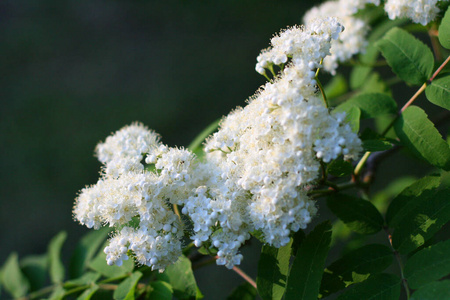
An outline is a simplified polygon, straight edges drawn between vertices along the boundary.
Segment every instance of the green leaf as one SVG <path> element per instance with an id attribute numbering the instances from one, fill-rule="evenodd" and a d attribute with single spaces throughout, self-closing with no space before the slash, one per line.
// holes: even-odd
<path id="1" fill-rule="evenodd" d="M 61 249 L 64 242 L 66 240 L 67 234 L 64 230 L 55 236 L 50 242 L 48 248 L 49 268 L 50 278 L 53 283 L 59 283 L 63 281 L 65 276 L 64 266 L 61 260 Z"/>
<path id="2" fill-rule="evenodd" d="M 258 292 L 262 299 L 281 299 L 285 291 L 288 273 L 289 273 L 289 263 L 291 255 L 292 238 L 291 241 L 285 246 L 278 248 L 273 247 L 269 245 L 264 245 L 262 250 L 258 265 L 257 286 Z"/>
<path id="3" fill-rule="evenodd" d="M 403 29 L 397 28 L 393 28 L 387 32 L 384 37 L 377 42 L 376 45 L 380 50 L 395 74 L 396 74 L 407 83 L 415 85 L 421 85 L 427 81 L 431 76 L 434 68 L 434 58 L 432 53 L 428 46 L 427 46 Z"/>
<path id="4" fill-rule="evenodd" d="M 449 274 L 450 272 L 450 240 L 447 240 L 423 249 L 413 255 L 407 262 L 404 269 L 404 277 L 408 280 L 408 284 L 412 289 L 416 289 L 424 285 L 437 280 Z"/>
<path id="5" fill-rule="evenodd" d="M 386 213 L 386 221 L 388 225 L 392 228 L 396 227 L 401 221 L 413 208 L 429 198 L 435 193 L 435 189 L 440 185 L 441 181 L 440 175 L 436 174 L 432 174 L 416 181 L 403 190 L 400 194 L 395 197 L 390 204 Z"/>
<path id="6" fill-rule="evenodd" d="M 360 125 L 361 111 L 358 107 L 351 107 L 347 112 L 347 114 L 345 118 L 345 122 L 349 124 L 352 129 L 353 132 L 358 133 Z"/>
<path id="7" fill-rule="evenodd" d="M 381 115 L 390 114 L 397 114 L 397 106 L 395 101 L 388 95 L 380 93 L 363 93 L 365 94 L 360 94 L 352 98 L 338 106 L 333 111 L 333 113 L 345 111 L 345 113 L 349 111 L 351 107 L 356 107 L 360 109 L 361 113 L 361 119 L 373 118 Z"/>
<path id="8" fill-rule="evenodd" d="M 134 262 L 132 258 L 127 260 L 123 261 L 123 263 L 120 267 L 115 265 L 109 266 L 106 262 L 106 254 L 102 250 L 106 244 L 104 244 L 101 248 L 97 255 L 88 265 L 89 268 L 95 271 L 108 278 L 117 277 L 124 275 L 133 271 L 134 267 Z"/>
<path id="9" fill-rule="evenodd" d="M 392 264 L 393 258 L 393 252 L 389 247 L 378 244 L 371 244 L 352 251 L 343 256 L 342 258 L 336 261 L 326 268 L 321 285 L 321 295 L 326 296 L 345 288 L 350 285 L 356 283 L 366 280 L 370 276 L 383 271 Z"/>
<path id="10" fill-rule="evenodd" d="M 304 230 L 298 230 L 293 236 L 292 248 L 291 255 L 296 256 L 297 256 L 298 251 L 305 238 L 306 237 L 304 232 L 302 231 Z"/>
<path id="11" fill-rule="evenodd" d="M 77 245 L 71 258 L 69 268 L 69 274 L 70 278 L 77 278 L 83 274 L 88 264 L 94 256 L 98 249 L 100 245 L 104 243 L 106 238 L 111 230 L 111 229 L 107 227 L 102 227 L 104 228 L 90 232 L 83 237 Z"/>
<path id="12" fill-rule="evenodd" d="M 331 225 L 329 221 L 327 221 L 316 226 L 312 232 L 308 235 L 302 243 L 292 266 L 288 279 L 285 300 L 300 299 L 317 299 L 324 268 L 325 261 L 329 250 L 331 239 Z"/>
<path id="13" fill-rule="evenodd" d="M 7 292 L 11 294 L 14 298 L 18 298 L 26 295 L 30 285 L 27 279 L 22 272 L 19 266 L 18 257 L 17 253 L 14 252 L 9 255 L 4 264 L 2 268 L 2 280 L 3 286 Z"/>
<path id="14" fill-rule="evenodd" d="M 29 281 L 30 285 L 30 291 L 34 291 L 42 288 L 45 284 L 47 276 L 48 257 L 45 253 L 44 255 L 35 255 L 26 257 L 20 260 L 20 266 L 24 274 Z"/>
<path id="15" fill-rule="evenodd" d="M 168 283 L 164 281 L 152 281 L 154 282 L 150 282 L 150 285 L 153 289 L 148 296 L 147 300 L 172 300 L 173 291 L 172 286 Z"/>
<path id="16" fill-rule="evenodd" d="M 365 151 L 373 152 L 384 151 L 391 149 L 394 146 L 389 141 L 383 140 L 367 140 L 363 141 L 363 147 Z"/>
<path id="17" fill-rule="evenodd" d="M 341 159 L 339 160 L 335 160 L 330 163 L 327 168 L 327 172 L 334 176 L 339 177 L 348 176 L 346 175 L 351 175 L 353 171 L 353 167 L 351 163 L 347 161 Z"/>
<path id="18" fill-rule="evenodd" d="M 444 108 L 450 111 L 450 76 L 448 75 L 437 79 L 433 80 L 430 85 L 429 84 L 425 90 L 425 94 L 428 100 L 434 104 Z"/>
<path id="19" fill-rule="evenodd" d="M 129 277 L 119 284 L 117 288 L 114 292 L 113 297 L 116 300 L 134 300 L 135 289 L 137 285 L 139 280 L 142 276 L 142 272 L 136 271 Z"/>
<path id="20" fill-rule="evenodd" d="M 95 283 L 101 276 L 101 274 L 94 272 L 88 272 L 76 279 L 70 280 L 65 282 L 64 285 L 65 288 L 69 288 L 77 286 L 88 285 Z"/>
<path id="21" fill-rule="evenodd" d="M 434 282 L 429 284 L 422 287 L 413 293 L 412 298 L 411 296 L 410 300 L 433 300 L 450 299 L 450 280 L 442 280 L 444 281 Z"/>
<path id="22" fill-rule="evenodd" d="M 381 230 L 384 222 L 383 218 L 373 204 L 368 201 L 342 194 L 335 194 L 327 198 L 327 204 L 331 211 L 340 219 L 352 230 L 361 234 L 373 234 Z"/>
<path id="23" fill-rule="evenodd" d="M 439 31 L 438 36 L 440 42 L 442 46 L 448 49 L 450 49 L 450 9 L 448 8 L 443 18 L 439 27 Z"/>
<path id="24" fill-rule="evenodd" d="M 172 287 L 174 291 L 174 296 L 180 299 L 195 299 L 197 294 L 197 286 L 195 278 L 192 269 L 191 262 L 186 256 L 181 256 L 175 264 L 169 265 L 163 273 L 157 275 L 158 279 L 162 280 L 169 283 Z"/>
<path id="25" fill-rule="evenodd" d="M 417 156 L 424 159 L 436 167 L 449 171 L 450 169 L 450 149 L 448 143 L 446 143 L 434 125 L 427 117 L 426 113 L 421 108 L 414 106 L 409 106 L 403 113 L 394 123 L 394 128 L 397 135 L 404 145 Z"/>
<path id="26" fill-rule="evenodd" d="M 400 296 L 401 281 L 400 278 L 392 274 L 380 273 L 382 274 L 377 274 L 371 277 L 365 281 L 354 285 L 350 288 L 342 293 L 337 299 L 340 300 L 377 300 L 375 299 L 384 300 L 398 300 Z"/>
<path id="27" fill-rule="evenodd" d="M 427 200 L 416 206 L 402 219 L 402 221 L 395 230 L 392 237 L 393 247 L 403 254 L 406 254 L 421 246 L 430 238 L 446 223 L 450 220 L 450 202 L 448 200 L 450 193 L 450 189 L 446 189 L 438 192 Z"/>
<path id="28" fill-rule="evenodd" d="M 191 143 L 188 147 L 189 150 L 198 155 L 202 152 L 202 145 L 206 138 L 210 136 L 212 133 L 218 129 L 221 119 L 218 119 L 213 122 L 209 125 L 198 135 L 196 137 Z"/>
<path id="29" fill-rule="evenodd" d="M 51 300 L 62 300 L 64 298 L 66 291 L 61 285 L 57 285 L 55 289 L 54 288 L 48 299 Z"/>
<path id="30" fill-rule="evenodd" d="M 92 296 L 96 293 L 99 288 L 97 285 L 92 285 L 91 287 L 85 290 L 82 294 L 77 297 L 77 300 L 87 300 L 91 299 Z"/>
<path id="31" fill-rule="evenodd" d="M 324 87 L 324 91 L 327 96 L 328 100 L 329 99 L 335 98 L 344 94 L 348 91 L 348 86 L 346 80 L 344 76 L 340 74 L 336 74 L 338 75 L 333 76 L 329 83 Z"/>
<path id="32" fill-rule="evenodd" d="M 244 282 L 244 283 L 240 285 L 235 289 L 233 291 L 227 298 L 227 300 L 254 300 L 257 294 L 257 290 L 250 284 L 248 282 Z"/>

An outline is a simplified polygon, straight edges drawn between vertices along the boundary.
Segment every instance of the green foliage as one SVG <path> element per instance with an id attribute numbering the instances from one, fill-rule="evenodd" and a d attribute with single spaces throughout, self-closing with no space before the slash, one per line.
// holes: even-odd
<path id="1" fill-rule="evenodd" d="M 70 278 L 76 278 L 82 275 L 86 268 L 88 264 L 94 256 L 100 246 L 104 243 L 106 238 L 111 230 L 107 226 L 98 230 L 93 231 L 84 236 L 77 245 L 75 250 L 70 261 L 69 270 L 69 274 Z"/>
<path id="2" fill-rule="evenodd" d="M 386 60 L 391 67 L 394 73 L 406 82 L 413 85 L 420 85 L 426 82 L 431 77 L 434 66 L 434 60 L 433 55 L 430 49 L 420 41 L 416 39 L 413 35 L 399 28 L 393 28 L 385 34 L 383 38 L 378 41 L 376 45 L 381 51 Z"/>
<path id="3" fill-rule="evenodd" d="M 333 160 L 327 167 L 327 172 L 332 175 L 337 177 L 341 177 L 346 176 L 352 174 L 353 170 L 353 167 L 351 163 L 347 161 L 341 160 Z"/>
<path id="4" fill-rule="evenodd" d="M 5 290 L 16 298 L 18 298 L 26 295 L 30 285 L 27 279 L 22 272 L 19 266 L 18 257 L 17 253 L 11 253 L 2 267 L 2 278 L 1 276 L 3 286 Z"/>
<path id="5" fill-rule="evenodd" d="M 257 286 L 259 295 L 263 299 L 281 299 L 285 291 L 287 279 L 289 271 L 289 265 L 291 254 L 293 240 L 291 239 L 290 243 L 280 248 L 276 248 L 269 245 L 263 246 L 258 266 Z"/>
<path id="6" fill-rule="evenodd" d="M 368 201 L 350 196 L 341 194 L 337 194 L 328 197 L 327 204 L 331 211 L 340 219 L 352 230 L 361 234 L 374 234 L 381 230 L 384 222 L 383 218 L 373 204 Z"/>
<path id="7" fill-rule="evenodd" d="M 450 193 L 450 189 L 446 189 L 438 192 L 433 196 L 424 201 L 419 198 L 420 203 L 408 212 L 399 224 L 395 228 L 392 239 L 393 245 L 401 254 L 406 254 L 421 246 L 430 238 L 445 224 L 450 221 L 450 203 L 448 200 L 448 196 Z"/>
<path id="8" fill-rule="evenodd" d="M 329 99 L 332 99 L 340 96 L 344 94 L 348 91 L 348 85 L 346 80 L 344 76 L 340 74 L 338 74 L 332 78 L 328 84 L 324 87 L 325 93 Z"/>
<path id="9" fill-rule="evenodd" d="M 28 280 L 30 284 L 30 291 L 35 291 L 43 287 L 46 281 L 47 274 L 48 270 L 48 258 L 47 253 L 43 255 L 35 255 L 26 257 L 20 260 L 20 265 L 23 273 Z"/>
<path id="10" fill-rule="evenodd" d="M 67 237 L 67 233 L 63 231 L 54 237 L 50 242 L 48 248 L 49 266 L 50 278 L 53 283 L 59 283 L 63 281 L 65 276 L 65 269 L 60 257 L 61 251 L 62 246 Z"/>
<path id="11" fill-rule="evenodd" d="M 440 185 L 441 181 L 441 177 L 437 174 L 433 174 L 420 179 L 416 181 L 410 185 L 394 198 L 390 204 L 386 213 L 386 220 L 387 224 L 391 227 L 396 227 L 404 218 L 414 207 L 430 197 L 435 194 L 435 189 Z"/>
<path id="12" fill-rule="evenodd" d="M 159 280 L 164 281 L 168 283 L 172 286 L 174 292 L 174 296 L 180 299 L 196 299 L 198 290 L 197 285 L 192 269 L 191 265 L 191 261 L 185 256 L 181 256 L 178 261 L 174 264 L 169 266 L 165 271 L 157 276 Z"/>
<path id="13" fill-rule="evenodd" d="M 148 300 L 171 300 L 173 295 L 173 291 L 172 286 L 168 283 L 164 281 L 154 281 L 149 284 L 152 289 L 148 296 Z"/>
<path id="14" fill-rule="evenodd" d="M 227 298 L 227 300 L 254 300 L 257 294 L 257 290 L 250 284 L 248 282 L 244 282 L 244 283 L 238 286 Z"/>
<path id="15" fill-rule="evenodd" d="M 430 85 L 426 87 L 425 93 L 428 100 L 433 103 L 439 106 L 448 110 L 450 109 L 450 74 L 441 78 L 433 80 Z"/>
<path id="16" fill-rule="evenodd" d="M 331 224 L 327 221 L 316 226 L 312 232 L 308 234 L 301 244 L 296 257 L 292 265 L 287 283 L 285 299 L 287 300 L 294 299 L 316 299 L 319 293 L 320 286 L 326 257 L 327 257 L 331 240 Z"/>
<path id="17" fill-rule="evenodd" d="M 447 10 L 443 18 L 439 27 L 439 33 L 438 35 L 439 41 L 444 48 L 450 49 L 450 9 L 447 9 Z"/>
<path id="18" fill-rule="evenodd" d="M 390 274 L 382 273 L 370 277 L 369 279 L 361 283 L 356 284 L 347 290 L 338 297 L 338 300 L 359 300 L 363 299 L 368 300 L 373 300 L 377 299 L 382 300 L 398 300 L 400 295 L 400 286 L 401 280 L 397 276 Z"/>
<path id="19" fill-rule="evenodd" d="M 410 287 L 416 289 L 424 285 L 437 280 L 449 274 L 450 272 L 450 240 L 447 240 L 423 249 L 414 254 L 411 258 L 409 258 L 405 266 L 404 273 Z"/>
<path id="20" fill-rule="evenodd" d="M 93 285 L 87 289 L 78 297 L 77 296 L 77 300 L 87 300 L 91 299 L 94 294 L 98 291 L 99 287 L 97 285 Z"/>
<path id="21" fill-rule="evenodd" d="M 142 272 L 136 271 L 129 277 L 119 284 L 114 292 L 113 296 L 115 300 L 131 300 L 135 299 L 135 290 L 139 280 L 142 276 Z"/>
<path id="22" fill-rule="evenodd" d="M 218 129 L 221 119 L 218 119 L 213 122 L 200 133 L 191 143 L 188 147 L 189 151 L 190 150 L 198 156 L 201 156 L 202 150 L 203 152 L 202 145 L 206 138 L 212 134 L 212 133 Z"/>
<path id="23" fill-rule="evenodd" d="M 392 264 L 393 258 L 393 252 L 386 246 L 378 244 L 370 244 L 349 252 L 341 258 L 333 263 L 325 269 L 324 275 L 322 279 L 320 292 L 323 297 L 343 289 L 355 283 L 361 282 L 374 275 L 383 271 Z"/>
<path id="24" fill-rule="evenodd" d="M 361 119 L 373 118 L 381 115 L 390 114 L 397 114 L 397 106 L 395 101 L 389 96 L 385 94 L 379 93 L 364 93 L 366 94 L 361 94 L 350 99 L 345 102 L 337 107 L 333 112 L 333 113 L 345 111 L 346 112 L 350 111 L 351 108 L 356 107 L 361 111 Z"/>
<path id="25" fill-rule="evenodd" d="M 412 152 L 419 157 L 424 159 L 431 164 L 439 168 L 446 170 L 450 170 L 450 149 L 448 144 L 444 141 L 432 122 L 428 118 L 425 112 L 421 108 L 414 106 L 409 106 L 396 121 L 394 125 L 395 131 L 402 143 Z"/>
<path id="26" fill-rule="evenodd" d="M 119 277 L 124 275 L 130 272 L 134 269 L 134 263 L 133 259 L 131 259 L 124 261 L 122 266 L 115 266 L 117 265 L 109 266 L 106 262 L 106 255 L 103 251 L 104 247 L 102 247 L 95 258 L 87 265 L 91 270 L 95 271 L 108 278 Z"/>
<path id="27" fill-rule="evenodd" d="M 364 140 L 363 143 L 363 147 L 365 151 L 373 152 L 384 151 L 391 149 L 393 147 L 392 143 L 386 140 Z"/>
<path id="28" fill-rule="evenodd" d="M 413 300 L 430 300 L 445 299 L 449 299 L 450 297 L 450 280 L 442 280 L 444 281 L 434 282 L 429 284 L 422 287 L 416 291 L 414 293 L 410 299 Z"/>

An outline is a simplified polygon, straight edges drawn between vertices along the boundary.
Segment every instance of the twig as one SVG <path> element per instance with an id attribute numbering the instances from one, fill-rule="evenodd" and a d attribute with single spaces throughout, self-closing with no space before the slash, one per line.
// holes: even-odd
<path id="1" fill-rule="evenodd" d="M 250 284 L 256 289 L 257 287 L 256 282 L 244 272 L 239 268 L 236 266 L 233 267 L 233 271 L 234 271 Z"/>
<path id="2" fill-rule="evenodd" d="M 393 252 L 395 258 L 399 266 L 400 272 L 401 277 L 404 288 L 406 292 L 407 299 L 410 299 L 410 289 L 406 278 L 405 278 L 403 270 L 404 268 L 401 258 L 398 252 L 393 248 L 391 235 L 388 228 L 386 226 L 384 229 L 387 234 L 389 244 Z"/>

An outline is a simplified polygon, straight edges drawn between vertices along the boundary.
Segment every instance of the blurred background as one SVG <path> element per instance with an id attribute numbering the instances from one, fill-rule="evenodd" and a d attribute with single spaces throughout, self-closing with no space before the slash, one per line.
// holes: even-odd
<path id="1" fill-rule="evenodd" d="M 243 104 L 266 80 L 254 71 L 257 56 L 262 49 L 267 47 L 273 34 L 290 25 L 299 24 L 305 11 L 321 1 L 275 0 L 168 0 L 164 1 L 142 0 L 1 0 L 0 8 L 0 267 L 13 250 L 22 256 L 45 253 L 50 239 L 63 229 L 69 233 L 63 249 L 63 259 L 67 262 L 79 238 L 89 230 L 73 221 L 72 208 L 79 189 L 98 181 L 100 164 L 93 155 L 96 144 L 125 125 L 138 120 L 162 135 L 163 142 L 171 146 L 187 146 L 201 130 L 237 106 Z M 373 200 L 391 197 L 415 178 L 422 176 L 430 170 L 418 161 L 399 152 L 381 163 L 372 192 Z M 227 268 L 211 265 L 195 272 L 200 289 L 208 299 L 225 299 L 231 290 L 243 280 Z M 243 250 L 244 258 L 242 269 L 255 278 L 260 249 L 258 242 L 254 241 Z M 415 91 L 394 86 L 394 97 L 403 104 Z M 431 117 L 438 111 L 436 107 L 425 102 L 423 95 L 419 103 Z M 331 217 L 319 200 L 320 219 Z M 381 196 L 376 194 L 378 188 L 390 186 Z M 391 182 L 391 178 L 406 176 L 401 181 Z M 327 260 L 332 261 L 337 255 L 336 249 Z"/>
<path id="2" fill-rule="evenodd" d="M 272 35 L 288 25 L 300 24 L 304 11 L 319 1 L 277 0 L 164 1 L 124 0 L 1 0 L 0 5 L 0 198 L 0 265 L 12 251 L 18 252 L 20 258 L 30 254 L 45 253 L 48 241 L 62 229 L 68 232 L 63 259 L 67 261 L 78 239 L 89 230 L 73 221 L 72 210 L 74 199 L 81 188 L 97 181 L 100 165 L 93 155 L 96 144 L 111 133 L 134 121 L 140 121 L 162 135 L 162 141 L 172 146 L 186 146 L 208 124 L 245 102 L 265 80 L 254 69 L 256 58 L 262 48 L 266 48 Z M 210 300 L 208 287 L 222 287 L 227 292 L 243 280 L 231 271 L 212 265 L 197 274 L 201 289 Z M 256 252 L 245 253 L 244 269 L 254 276 L 260 249 L 255 246 Z"/>

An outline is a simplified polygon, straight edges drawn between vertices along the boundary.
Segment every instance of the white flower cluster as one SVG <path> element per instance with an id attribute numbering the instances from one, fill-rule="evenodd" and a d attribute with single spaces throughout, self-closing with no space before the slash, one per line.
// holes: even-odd
<path id="1" fill-rule="evenodd" d="M 320 165 L 319 158 L 326 163 L 342 155 L 346 158 L 356 158 L 361 150 L 361 141 L 348 125 L 344 123 L 342 115 L 335 117 L 331 115 L 316 91 L 315 72 L 323 58 L 330 54 L 331 41 L 337 39 L 343 28 L 334 17 L 314 20 L 305 28 L 292 27 L 284 31 L 272 39 L 272 48 L 265 50 L 259 60 L 259 67 L 263 68 L 271 63 L 283 62 L 289 55 L 291 62 L 273 83 L 268 83 L 251 99 L 246 107 L 237 109 L 223 120 L 219 131 L 208 140 L 206 146 L 208 170 L 213 170 L 208 183 L 192 200 L 201 203 L 210 203 L 210 207 L 203 206 L 200 214 L 204 217 L 212 218 L 211 223 L 220 222 L 219 231 L 213 232 L 210 227 L 199 227 L 196 233 L 199 242 L 203 241 L 210 237 L 212 244 L 218 248 L 219 263 L 231 267 L 241 260 L 238 249 L 249 236 L 251 231 L 257 230 L 262 233 L 264 241 L 276 247 L 282 246 L 288 243 L 290 233 L 306 227 L 316 213 L 315 205 L 306 195 L 305 188 L 319 177 Z"/>
<path id="2" fill-rule="evenodd" d="M 186 150 L 170 148 L 158 142 L 158 136 L 140 124 L 134 124 L 125 127 L 106 139 L 104 143 L 99 144 L 96 149 L 99 160 L 104 163 L 104 174 L 96 184 L 82 190 L 76 201 L 74 212 L 75 218 L 88 227 L 97 229 L 104 224 L 114 227 L 120 226 L 124 228 L 110 239 L 110 244 L 105 249 L 108 264 L 114 264 L 121 265 L 123 259 L 127 259 L 127 251 L 132 251 L 138 263 L 150 266 L 154 269 L 164 270 L 167 265 L 176 261 L 181 254 L 181 238 L 183 234 L 183 227 L 179 218 L 175 215 L 170 206 L 187 198 L 190 188 L 186 184 L 190 179 L 193 167 L 192 162 L 194 158 L 193 154 Z M 155 172 L 145 171 L 144 159 L 147 164 L 154 164 Z M 132 226 L 134 218 L 138 218 L 138 225 Z"/>
<path id="3" fill-rule="evenodd" d="M 340 34 L 338 39 L 334 40 L 331 47 L 331 55 L 324 58 L 324 69 L 334 75 L 338 66 L 338 62 L 344 62 L 348 60 L 354 55 L 364 51 L 367 45 L 366 37 L 368 30 L 368 24 L 363 20 L 354 16 L 353 16 L 358 10 L 364 8 L 366 4 L 371 3 L 379 6 L 379 0 L 361 0 L 357 1 L 353 0 L 341 0 L 337 1 L 328 1 L 319 6 L 313 8 L 306 13 L 303 20 L 306 26 L 318 18 L 329 17 L 337 17 L 345 28 L 344 33 Z"/>
<path id="4" fill-rule="evenodd" d="M 260 66 L 265 69 L 270 63 L 289 62 L 279 76 L 262 87 L 244 108 L 238 108 L 222 120 L 219 131 L 210 137 L 205 144 L 205 158 L 200 163 L 189 150 L 168 147 L 159 142 L 158 136 L 140 124 L 133 124 L 118 131 L 97 146 L 97 156 L 104 165 L 104 171 L 98 183 L 82 190 L 74 207 L 74 217 L 88 227 L 112 226 L 118 228 L 105 250 L 108 264 L 121 264 L 131 253 L 137 262 L 161 271 L 181 255 L 183 225 L 180 219 L 172 210 L 171 206 L 180 205 L 192 228 L 190 236 L 196 246 L 206 245 L 217 249 L 217 264 L 230 268 L 241 263 L 240 248 L 256 231 L 265 242 L 279 248 L 289 242 L 291 233 L 305 228 L 317 211 L 314 203 L 307 195 L 307 190 L 320 176 L 320 161 L 327 163 L 341 155 L 346 159 L 355 159 L 362 150 L 359 138 L 344 121 L 345 114 L 331 115 L 316 90 L 315 71 L 321 66 L 321 62 L 330 52 L 332 41 L 338 38 L 344 27 L 334 18 L 312 20 L 305 28 L 291 27 L 272 39 L 272 48 L 265 50 Z"/>
<path id="5" fill-rule="evenodd" d="M 405 18 L 410 18 L 413 22 L 422 24 L 424 26 L 433 21 L 440 10 L 437 5 L 440 0 L 387 0 L 385 4 L 385 9 L 390 19 Z"/>

